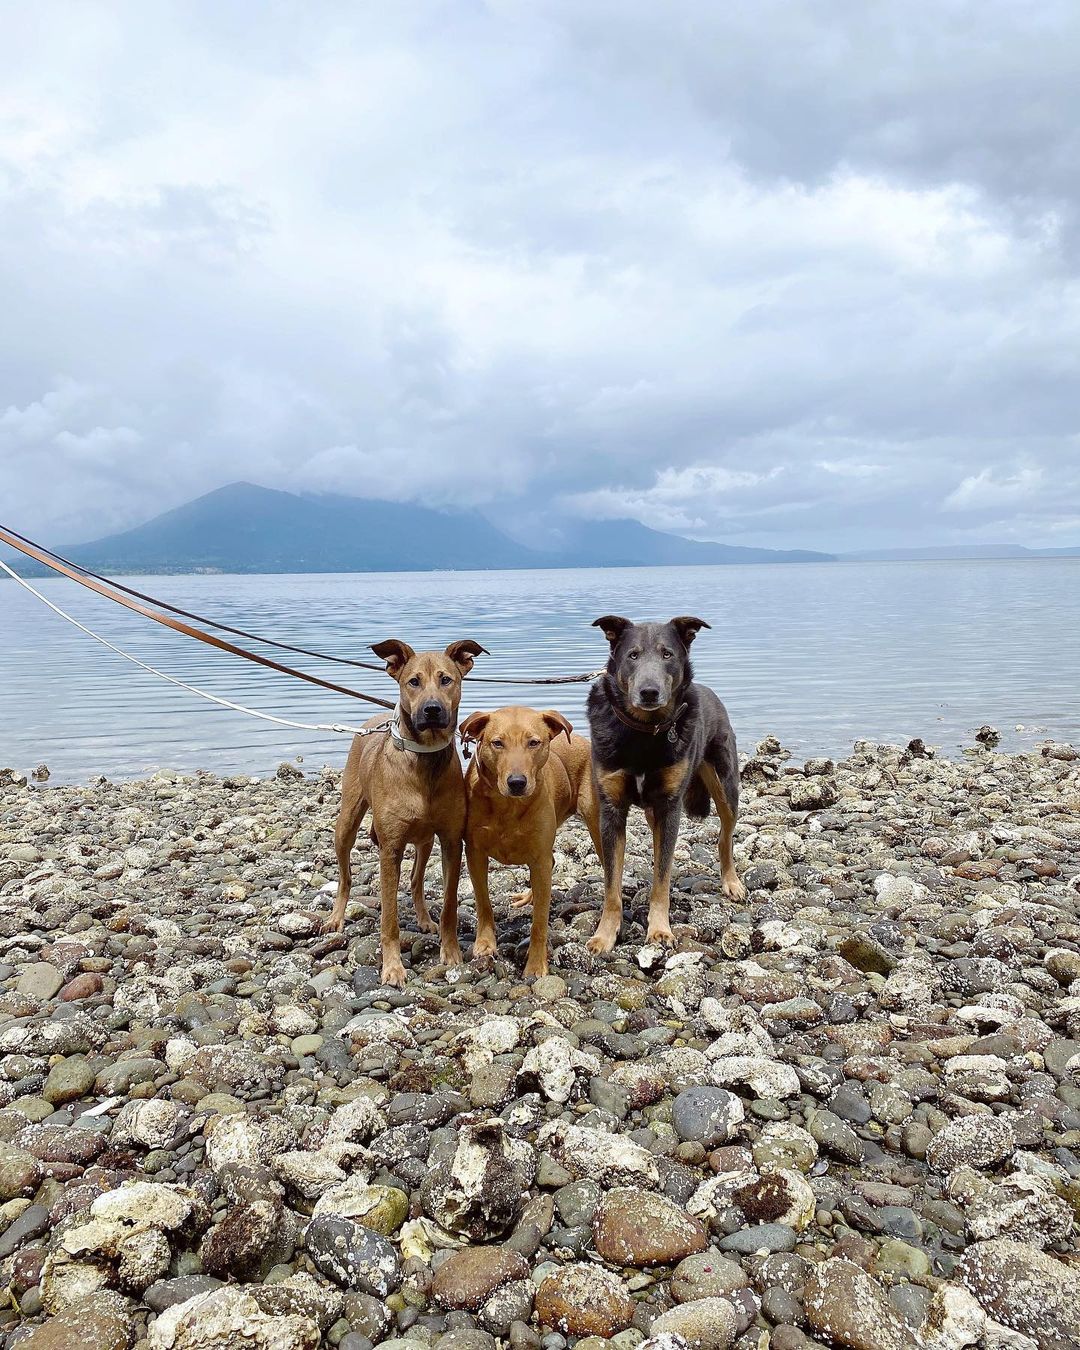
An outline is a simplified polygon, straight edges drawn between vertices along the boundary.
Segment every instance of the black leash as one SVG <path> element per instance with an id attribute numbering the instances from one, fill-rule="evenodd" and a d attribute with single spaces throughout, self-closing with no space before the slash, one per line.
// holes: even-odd
<path id="1" fill-rule="evenodd" d="M 76 581 L 75 572 L 159 609 L 217 630 L 283 651 L 354 668 L 385 673 L 385 665 L 351 659 L 285 643 L 238 628 L 179 607 L 102 575 L 45 547 L 7 527 L 0 526 L 0 537 L 8 544 L 56 571 L 62 570 L 55 563 L 70 570 L 64 573 Z M 580 675 L 526 678 L 470 676 L 470 683 L 538 685 L 557 685 L 589 682 L 603 672 L 595 671 Z M 385 707 L 393 707 L 389 702 L 327 683 L 326 687 L 366 699 Z M 248 654 L 252 660 L 260 660 L 253 654 Z M 319 683 L 314 677 L 303 677 Z M 276 667 L 297 675 L 283 667 Z"/>
<path id="2" fill-rule="evenodd" d="M 29 541 L 0 526 L 0 540 L 62 575 L 120 605 L 186 636 L 192 637 L 219 650 L 235 655 L 269 669 L 330 691 L 361 700 L 383 708 L 393 709 L 395 704 L 385 699 L 334 683 L 285 665 L 205 632 L 125 594 L 114 591 L 109 583 L 89 574 L 83 575 L 74 565 L 70 565 Z"/>

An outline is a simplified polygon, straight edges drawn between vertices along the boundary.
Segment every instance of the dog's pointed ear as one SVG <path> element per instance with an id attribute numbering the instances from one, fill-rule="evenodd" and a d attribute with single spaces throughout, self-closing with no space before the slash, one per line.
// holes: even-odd
<path id="1" fill-rule="evenodd" d="M 474 658 L 480 654 L 490 654 L 480 644 L 471 639 L 462 639 L 451 643 L 445 648 L 445 653 L 460 670 L 463 676 L 468 674 L 474 664 Z"/>
<path id="2" fill-rule="evenodd" d="M 480 711 L 471 714 L 460 727 L 460 735 L 465 740 L 479 740 L 488 724 L 492 715 L 488 712 Z"/>
<path id="3" fill-rule="evenodd" d="M 565 733 L 568 740 L 570 739 L 573 729 L 568 720 L 560 713 L 554 710 L 546 710 L 541 713 L 541 718 L 550 731 L 552 740 L 561 733 Z"/>
<path id="4" fill-rule="evenodd" d="M 404 668 L 415 655 L 414 649 L 406 643 L 396 639 L 388 639 L 372 645 L 370 649 L 379 657 L 386 661 L 387 671 L 396 680 Z"/>
<path id="5" fill-rule="evenodd" d="M 670 620 L 671 626 L 675 628 L 685 647 L 689 648 L 700 629 L 704 628 L 708 629 L 712 626 L 701 618 L 690 616 L 679 616 Z"/>
<path id="6" fill-rule="evenodd" d="M 591 626 L 600 628 L 609 642 L 613 646 L 617 643 L 627 628 L 632 626 L 632 621 L 624 617 L 615 615 L 607 615 L 594 620 Z"/>

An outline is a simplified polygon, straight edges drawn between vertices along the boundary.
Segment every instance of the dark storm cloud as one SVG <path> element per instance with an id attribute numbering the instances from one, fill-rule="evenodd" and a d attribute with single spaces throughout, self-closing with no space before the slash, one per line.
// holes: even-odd
<path id="1" fill-rule="evenodd" d="M 6 518 L 63 541 L 116 528 L 231 479 L 535 514 L 633 515 L 653 525 L 742 542 L 830 547 L 1002 538 L 1049 544 L 1080 540 L 1078 229 L 1075 165 L 1080 157 L 1080 11 L 1067 3 L 739 4 L 493 0 L 489 3 L 212 6 L 40 5 L 13 11 L 0 64 L 0 498 Z"/>

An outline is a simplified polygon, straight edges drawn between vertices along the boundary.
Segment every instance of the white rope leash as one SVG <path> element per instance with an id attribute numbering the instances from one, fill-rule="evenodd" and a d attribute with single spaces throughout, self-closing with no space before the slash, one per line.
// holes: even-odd
<path id="1" fill-rule="evenodd" d="M 340 724 L 312 724 L 286 719 L 250 708 L 212 694 L 156 669 L 89 628 L 55 604 L 31 585 L 1 559 L 0 567 L 11 578 L 55 613 L 79 630 L 115 653 L 147 672 L 205 700 L 252 717 L 295 729 L 353 735 L 367 735 L 377 728 L 361 728 Z"/>

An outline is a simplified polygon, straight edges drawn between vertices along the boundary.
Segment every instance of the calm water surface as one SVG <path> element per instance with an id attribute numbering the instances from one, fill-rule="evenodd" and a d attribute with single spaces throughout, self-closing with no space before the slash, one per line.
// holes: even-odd
<path id="1" fill-rule="evenodd" d="M 742 749 L 772 731 L 799 754 L 843 754 L 857 737 L 902 742 L 916 735 L 952 751 L 985 721 L 998 725 L 1010 747 L 1029 746 L 1044 738 L 1080 739 L 1080 560 L 842 564 L 420 574 L 156 577 L 134 584 L 173 603 L 283 641 L 368 660 L 367 644 L 395 635 L 420 648 L 472 636 L 492 652 L 478 661 L 475 675 L 567 674 L 596 669 L 607 646 L 590 621 L 606 612 L 650 619 L 696 613 L 711 622 L 693 648 L 698 677 L 716 688 L 729 709 Z M 301 757 L 306 768 L 345 762 L 347 738 L 291 731 L 220 709 L 153 678 L 71 628 L 12 582 L 0 583 L 0 763 L 26 771 L 45 760 L 55 782 L 82 782 L 91 776 L 138 777 L 161 767 L 267 774 L 282 760 Z M 267 672 L 158 627 L 58 577 L 32 584 L 118 645 L 176 677 L 257 708 L 305 721 L 362 721 L 368 714 L 361 704 Z M 585 685 L 542 690 L 466 683 L 462 712 L 518 701 L 556 707 L 584 730 Z M 389 698 L 396 688 L 387 676 L 281 655 L 315 674 Z"/>

